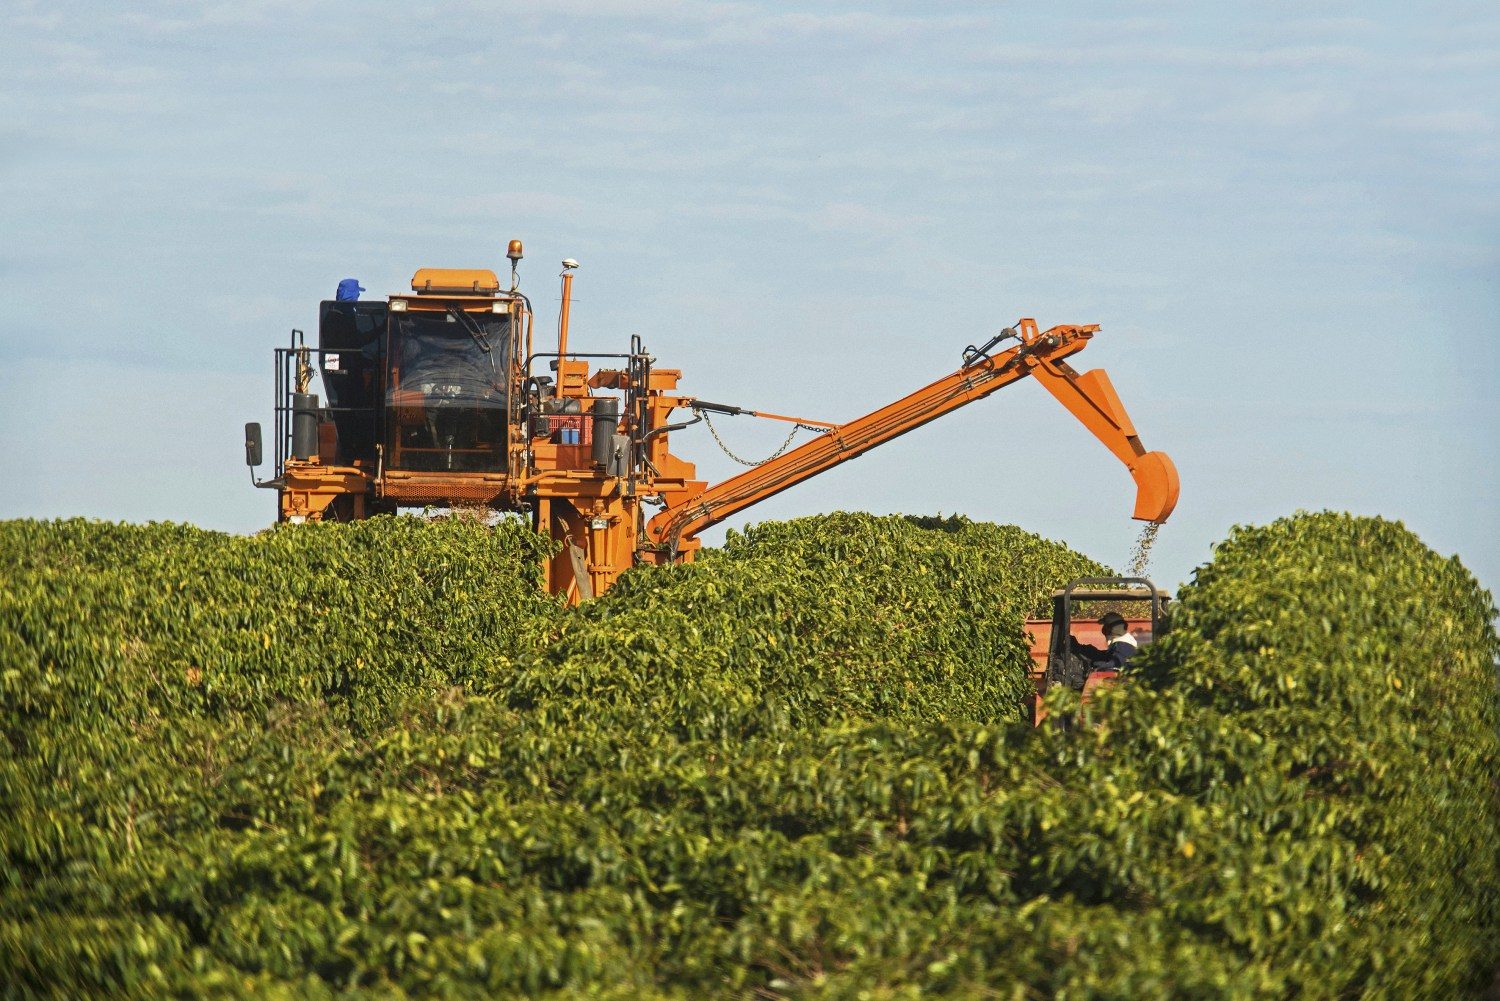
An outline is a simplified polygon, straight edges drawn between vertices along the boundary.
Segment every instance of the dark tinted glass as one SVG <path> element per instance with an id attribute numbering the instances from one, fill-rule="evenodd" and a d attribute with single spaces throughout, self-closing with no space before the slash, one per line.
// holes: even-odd
<path id="1" fill-rule="evenodd" d="M 492 314 L 463 314 L 410 311 L 390 314 L 389 371 L 386 386 L 388 468 L 418 471 L 502 471 L 505 467 L 506 384 L 510 352 L 510 317 Z"/>
<path id="2" fill-rule="evenodd" d="M 379 404 L 383 395 L 381 354 L 384 348 L 387 302 L 326 301 L 321 304 L 319 338 L 320 358 L 317 362 L 330 416 L 338 431 L 339 461 L 349 462 L 359 458 L 373 463 L 379 416 Z"/>

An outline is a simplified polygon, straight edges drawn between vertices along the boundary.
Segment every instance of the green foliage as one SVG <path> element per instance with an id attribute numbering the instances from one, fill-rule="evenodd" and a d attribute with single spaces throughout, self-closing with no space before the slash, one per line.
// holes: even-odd
<path id="1" fill-rule="evenodd" d="M 1141 745 L 1132 756 L 1157 768 L 1154 780 L 1195 796 L 1205 812 L 1203 864 L 1234 858 L 1239 906 L 1185 908 L 1185 920 L 1220 921 L 1239 947 L 1266 957 L 1277 971 L 1332 994 L 1366 991 L 1397 996 L 1458 997 L 1485 987 L 1500 961 L 1500 723 L 1495 690 L 1500 652 L 1491 600 L 1456 559 L 1443 560 L 1397 523 L 1325 512 L 1235 531 L 1183 597 L 1173 635 L 1144 656 L 1141 670 L 1156 691 L 1139 693 L 1140 705 L 1122 716 L 1138 735 L 1163 699 L 1184 700 L 1203 735 L 1196 755 L 1168 762 Z M 1224 879 L 1211 876 L 1200 883 L 1206 898 Z"/>
<path id="2" fill-rule="evenodd" d="M 630 732 L 663 727 L 683 737 L 713 737 L 731 744 L 757 732 L 797 733 L 829 723 L 859 718 L 996 720 L 1020 717 L 1021 699 L 1032 690 L 1026 676 L 1030 661 L 1022 621 L 1061 581 L 1104 568 L 1062 547 L 1009 526 L 843 513 L 753 527 L 692 564 L 636 571 L 626 576 L 606 599 L 586 606 L 559 643 L 507 685 L 513 706 L 540 711 L 563 727 L 571 721 L 602 719 Z"/>
<path id="3" fill-rule="evenodd" d="M 489 530 L 461 524 L 385 518 L 350 526 L 293 526 L 242 539 L 175 525 L 125 526 L 76 521 L 0 523 L 0 728 L 6 742 L 0 777 L 0 980 L 15 994 L 72 996 L 97 990 L 156 997 L 168 972 L 212 968 L 180 914 L 143 908 L 141 895 L 179 867 L 196 866 L 210 848 L 316 809 L 320 762 L 388 729 L 445 689 L 472 683 L 475 673 L 534 656 L 559 625 L 562 609 L 536 588 L 544 543 L 517 523 Z"/>
<path id="4" fill-rule="evenodd" d="M 1499 961 L 1496 636 L 1490 599 L 1455 561 L 1440 560 L 1397 524 L 1324 513 L 1236 531 L 1181 596 L 1172 635 L 1139 656 L 1134 683 L 1082 710 L 1096 725 L 1035 731 L 1016 721 L 1026 657 L 1020 622 L 1059 583 L 1099 565 L 1012 527 L 843 514 L 751 528 L 689 566 L 631 572 L 608 597 L 568 613 L 535 589 L 540 542 L 521 529 L 383 518 L 352 526 L 298 526 L 240 540 L 181 527 L 16 522 L 0 525 L 0 723 L 10 751 L 0 765 L 0 980 L 7 996 L 546 997 L 1432 997 L 1476 996 Z"/>

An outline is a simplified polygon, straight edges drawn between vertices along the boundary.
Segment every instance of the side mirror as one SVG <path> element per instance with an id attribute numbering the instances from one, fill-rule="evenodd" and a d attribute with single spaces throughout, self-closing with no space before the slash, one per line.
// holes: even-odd
<path id="1" fill-rule="evenodd" d="M 253 468 L 258 466 L 262 463 L 263 455 L 262 437 L 261 426 L 257 421 L 245 424 L 245 446 L 246 462 L 248 466 Z"/>

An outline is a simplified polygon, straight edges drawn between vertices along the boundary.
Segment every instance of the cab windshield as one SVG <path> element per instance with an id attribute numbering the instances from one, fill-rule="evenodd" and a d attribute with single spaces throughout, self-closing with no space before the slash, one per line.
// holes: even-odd
<path id="1" fill-rule="evenodd" d="M 469 313 L 452 306 L 445 311 L 407 311 L 390 313 L 388 360 L 390 368 L 386 391 L 388 467 L 414 471 L 502 472 L 505 467 L 505 423 L 511 330 L 510 316 L 490 313 Z"/>

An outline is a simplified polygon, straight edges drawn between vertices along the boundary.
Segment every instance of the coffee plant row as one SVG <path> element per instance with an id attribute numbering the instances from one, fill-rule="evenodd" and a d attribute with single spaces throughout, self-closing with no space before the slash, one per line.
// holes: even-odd
<path id="1" fill-rule="evenodd" d="M 1081 708 L 1069 692 L 1050 696 L 1053 717 L 1077 723 L 1031 730 L 1020 718 L 1028 655 L 1022 624 L 1063 581 L 1104 567 L 1016 528 L 942 519 L 838 515 L 752 527 L 691 565 L 631 572 L 607 597 L 570 611 L 538 589 L 543 542 L 520 525 L 382 518 L 351 525 L 289 526 L 244 539 L 173 525 L 0 522 L 0 990 L 4 997 L 444 998 L 1389 997 L 1481 997 L 1500 960 L 1500 749 L 1493 603 L 1457 561 L 1441 559 L 1398 524 L 1337 514 L 1302 515 L 1232 533 L 1179 596 L 1172 633 L 1136 659 L 1130 683 Z"/>

